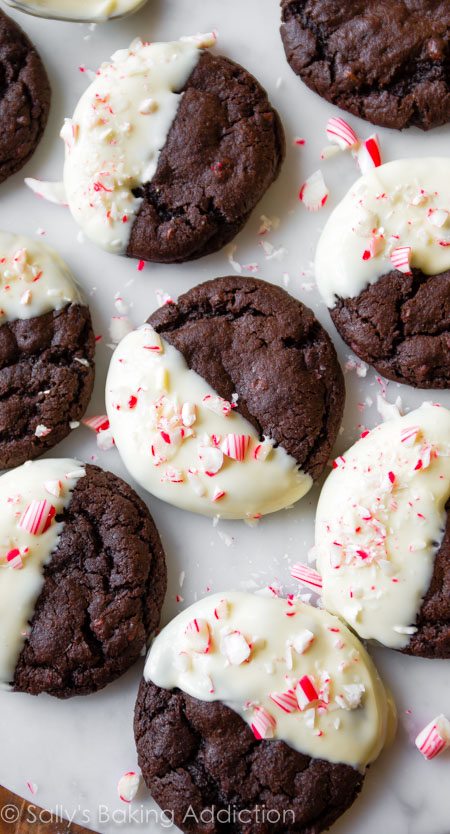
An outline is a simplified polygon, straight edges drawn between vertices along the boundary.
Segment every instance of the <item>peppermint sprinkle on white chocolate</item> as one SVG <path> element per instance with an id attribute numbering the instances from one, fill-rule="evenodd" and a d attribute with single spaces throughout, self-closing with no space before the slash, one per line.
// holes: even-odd
<path id="1" fill-rule="evenodd" d="M 356 444 L 334 462 L 334 470 L 325 483 L 319 501 L 316 518 L 316 544 L 317 566 L 322 576 L 322 597 L 325 608 L 345 618 L 360 636 L 399 649 L 406 647 L 416 628 L 416 619 L 433 575 L 435 556 L 443 539 L 447 516 L 445 507 L 450 495 L 450 411 L 436 404 L 427 403 L 405 416 L 391 419 L 365 434 Z"/>
<path id="2" fill-rule="evenodd" d="M 450 158 L 424 158 L 399 160 L 371 169 L 355 183 L 331 215 L 323 231 L 317 247 L 315 269 L 318 288 L 328 307 L 334 307 L 337 298 L 352 298 L 358 296 L 366 287 L 394 269 L 409 275 L 413 267 L 428 275 L 435 275 L 450 269 Z"/>
<path id="3" fill-rule="evenodd" d="M 101 65 L 93 82 L 82 96 L 71 119 L 67 119 L 61 132 L 66 148 L 64 172 L 64 187 L 70 211 L 89 239 L 111 252 L 125 253 L 134 221 L 142 202 L 142 196 L 135 196 L 135 190 L 151 181 L 156 171 L 160 151 L 164 146 L 180 102 L 182 89 L 198 62 L 202 49 L 215 44 L 215 35 L 195 36 L 168 43 L 145 43 L 137 38 L 128 49 L 118 50 L 109 61 Z"/>
<path id="4" fill-rule="evenodd" d="M 112 357 L 106 385 L 106 406 L 111 429 L 117 447 L 127 469 L 140 485 L 156 496 L 181 508 L 207 515 L 225 518 L 255 519 L 293 504 L 309 491 L 313 481 L 310 476 L 300 471 L 294 458 L 268 438 L 260 439 L 253 426 L 237 412 L 234 404 L 223 399 L 197 374 L 189 369 L 182 354 L 158 335 L 150 325 L 145 325 L 124 338 Z"/>
<path id="5" fill-rule="evenodd" d="M 57 253 L 42 242 L 26 237 L 5 232 L 0 232 L 0 324 L 18 319 L 30 319 L 54 310 L 59 310 L 72 302 L 82 303 L 81 294 L 67 266 Z"/>
<path id="6" fill-rule="evenodd" d="M 179 688 L 188 694 L 203 701 L 220 701 L 239 714 L 250 727 L 257 739 L 280 739 L 297 751 L 333 762 L 343 762 L 362 770 L 375 759 L 391 736 L 395 725 L 394 709 L 371 660 L 355 636 L 336 617 L 291 598 L 287 599 L 237 592 L 228 592 L 204 598 L 180 614 L 166 626 L 154 641 L 146 661 L 144 678 L 165 689 Z"/>
<path id="7" fill-rule="evenodd" d="M 29 462 L 0 476 L 0 689 L 9 687 L 13 681 L 15 668 L 24 643 L 35 605 L 44 582 L 43 572 L 57 544 L 63 528 L 63 522 L 56 519 L 70 503 L 72 493 L 78 480 L 85 475 L 84 466 L 74 459 L 44 459 L 39 461 Z"/>

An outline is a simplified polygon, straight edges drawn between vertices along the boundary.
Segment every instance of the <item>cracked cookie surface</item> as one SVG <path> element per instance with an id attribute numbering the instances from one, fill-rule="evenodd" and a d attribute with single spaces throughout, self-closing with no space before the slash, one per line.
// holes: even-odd
<path id="1" fill-rule="evenodd" d="M 21 168 L 32 155 L 43 134 L 47 121 L 50 104 L 51 92 L 47 75 L 39 55 L 26 35 L 15 22 L 0 10 L 0 183 Z"/>
<path id="2" fill-rule="evenodd" d="M 342 374 L 332 342 L 311 311 L 282 289 L 258 279 L 234 276 L 219 278 L 197 286 L 180 297 L 177 304 L 164 305 L 147 320 L 166 340 L 182 353 L 188 365 L 208 382 L 220 396 L 230 401 L 237 392 L 237 410 L 254 425 L 260 436 L 267 435 L 282 446 L 313 479 L 318 478 L 326 465 L 341 422 L 345 393 Z"/>
<path id="3" fill-rule="evenodd" d="M 324 98 L 355 115 L 381 126 L 400 129 L 413 125 L 426 130 L 444 124 L 450 120 L 450 50 L 449 46 L 450 6 L 447 0 L 379 0 L 373 5 L 362 0 L 340 3 L 330 0 L 282 0 L 282 21 L 281 32 L 287 59 L 293 69 L 309 87 Z"/>
<path id="4" fill-rule="evenodd" d="M 45 692 L 61 698 L 91 693 L 101 688 L 125 672 L 139 658 L 151 632 L 157 627 L 166 587 L 165 557 L 157 530 L 147 508 L 132 488 L 118 477 L 95 466 L 86 465 L 86 476 L 80 478 L 72 494 L 70 503 L 60 519 L 65 524 L 50 562 L 44 569 L 44 585 L 37 602 L 31 622 L 30 632 L 17 663 L 14 681 L 14 690 L 34 694 Z"/>
<path id="5" fill-rule="evenodd" d="M 89 308 L 73 302 L 59 311 L 53 311 L 28 320 L 15 319 L 0 326 L 0 469 L 9 468 L 35 458 L 54 446 L 70 433 L 70 422 L 80 420 L 89 404 L 94 382 L 94 363 L 95 341 Z M 36 434 L 39 425 L 51 431 L 47 434 Z"/>
<path id="6" fill-rule="evenodd" d="M 257 741 L 248 725 L 234 712 L 219 702 L 202 702 L 178 690 L 169 691 L 142 681 L 136 704 L 134 726 L 139 762 L 144 779 L 154 798 L 161 808 L 173 811 L 176 824 L 188 834 L 217 834 L 225 830 L 231 834 L 316 834 L 327 829 L 353 802 L 362 787 L 364 776 L 349 765 L 334 764 L 298 753 L 281 741 Z M 222 824 L 217 812 L 222 809 L 230 812 L 230 823 Z M 279 815 L 277 823 L 262 815 L 262 807 Z M 201 813 L 216 806 L 212 817 Z M 239 812 L 246 812 L 239 820 Z"/>
<path id="7" fill-rule="evenodd" d="M 254 207 L 277 176 L 284 156 L 284 134 L 278 115 L 271 106 L 264 90 L 245 69 L 224 57 L 203 52 L 185 87 L 178 111 L 159 159 L 157 170 L 150 183 L 138 190 L 144 199 L 133 226 L 127 252 L 130 257 L 159 262 L 179 262 L 200 257 L 220 249 L 238 233 Z"/>
<path id="8" fill-rule="evenodd" d="M 411 277 L 396 271 L 389 272 L 354 298 L 339 299 L 330 312 L 333 322 L 344 340 L 359 357 L 375 367 L 378 372 L 389 379 L 421 388 L 450 388 L 450 270 L 431 277 L 414 268 Z"/>

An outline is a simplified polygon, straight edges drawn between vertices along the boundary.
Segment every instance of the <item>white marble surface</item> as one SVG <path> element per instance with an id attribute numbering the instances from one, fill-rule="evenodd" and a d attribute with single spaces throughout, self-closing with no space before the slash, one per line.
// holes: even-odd
<path id="1" fill-rule="evenodd" d="M 231 271 L 225 252 L 184 266 L 148 266 L 139 274 L 135 263 L 111 256 L 77 240 L 77 229 L 66 210 L 39 201 L 23 186 L 23 177 L 59 178 L 64 150 L 57 134 L 64 116 L 70 114 L 88 79 L 77 67 L 92 68 L 139 33 L 149 39 L 170 39 L 186 33 L 218 29 L 220 50 L 245 64 L 265 84 L 282 117 L 287 134 L 287 160 L 281 175 L 237 239 L 236 258 L 242 263 L 259 262 L 259 276 L 281 285 L 289 274 L 289 290 L 313 308 L 332 335 L 344 364 L 350 353 L 337 336 L 317 293 L 309 288 L 314 247 L 329 210 L 310 216 L 297 200 L 297 190 L 304 178 L 319 167 L 318 154 L 325 143 L 324 127 L 328 117 L 337 111 L 306 89 L 286 65 L 278 33 L 278 0 L 151 0 L 137 16 L 91 30 L 87 25 L 56 23 L 14 14 L 42 51 L 52 82 L 54 96 L 49 127 L 36 155 L 21 172 L 0 187 L 1 227 L 33 235 L 39 227 L 46 230 L 46 241 L 60 249 L 90 297 L 97 332 L 105 337 L 99 342 L 96 392 L 89 413 L 102 413 L 104 377 L 110 355 L 108 329 L 117 290 L 133 304 L 130 316 L 137 325 L 156 307 L 155 289 L 161 288 L 175 296 L 199 281 Z M 96 696 L 63 701 L 0 693 L 0 783 L 32 800 L 26 781 L 37 784 L 36 802 L 104 832 L 145 830 L 151 834 L 166 830 L 169 825 L 144 816 L 154 808 L 143 785 L 129 809 L 116 796 L 116 783 L 124 771 L 137 767 L 132 734 L 132 707 L 142 668 L 140 664 L 120 680 Z M 401 724 L 396 742 L 369 771 L 361 798 L 332 831 L 341 834 L 450 834 L 450 753 L 427 764 L 412 745 L 416 731 L 442 710 L 450 714 L 450 663 L 417 660 L 379 649 L 373 654 L 398 703 Z M 296 590 L 287 570 L 291 561 L 305 559 L 312 542 L 316 489 L 294 509 L 264 520 L 256 530 L 234 521 L 213 526 L 208 518 L 194 517 L 150 499 L 149 504 L 162 535 L 168 556 L 170 584 L 163 615 L 166 622 L 179 608 L 175 600 L 182 570 L 187 575 L 181 592 L 187 604 L 209 589 L 257 587 L 277 578 L 287 589 Z M 375 400 L 380 387 L 371 371 L 363 380 L 352 371 L 346 374 L 347 400 L 344 428 L 336 447 L 339 453 L 359 435 L 358 422 L 372 427 L 378 418 L 375 408 L 357 409 L 367 396 Z M 449 127 L 428 133 L 380 131 L 385 161 L 398 157 L 448 153 Z M 331 190 L 330 209 L 343 194 L 358 172 L 347 154 L 321 165 Z M 287 251 L 278 259 L 266 260 L 257 239 L 260 214 L 280 216 L 281 226 L 266 239 Z M 97 453 L 94 437 L 82 427 L 58 447 L 58 454 L 89 458 Z M 390 383 L 386 394 L 391 402 L 400 394 L 406 410 L 417 406 L 425 395 Z M 115 451 L 99 455 L 99 463 L 123 476 L 124 472 Z M 367 137 L 374 128 L 353 118 L 352 123 Z M 448 392 L 427 395 L 450 406 Z M 304 149 L 292 146 L 295 135 L 306 138 Z"/>

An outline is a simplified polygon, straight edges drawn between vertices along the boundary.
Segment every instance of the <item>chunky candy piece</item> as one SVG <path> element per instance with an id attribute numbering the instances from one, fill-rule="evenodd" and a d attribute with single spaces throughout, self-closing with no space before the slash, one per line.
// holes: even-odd
<path id="1" fill-rule="evenodd" d="M 43 534 L 47 531 L 55 515 L 56 511 L 54 506 L 45 499 L 43 500 L 34 500 L 27 506 L 18 523 L 18 527 L 23 529 L 36 536 Z"/>
<path id="2" fill-rule="evenodd" d="M 230 434 L 226 436 L 221 444 L 221 449 L 226 456 L 238 461 L 243 461 L 245 457 L 251 438 L 249 435 L 244 435 Z"/>
<path id="3" fill-rule="evenodd" d="M 303 710 L 319 699 L 319 694 L 317 690 L 312 676 L 308 675 L 304 675 L 299 681 L 296 687 L 295 691 L 299 708 Z"/>
<path id="4" fill-rule="evenodd" d="M 317 211 L 325 205 L 329 195 L 329 191 L 325 183 L 323 176 L 322 171 L 318 170 L 311 175 L 304 183 L 301 188 L 299 194 L 299 198 L 309 211 Z"/>
<path id="5" fill-rule="evenodd" d="M 281 693 L 277 693 L 275 692 L 270 694 L 271 700 L 282 710 L 287 713 L 292 713 L 298 710 L 298 703 L 295 691 L 291 689 L 285 692 Z"/>
<path id="6" fill-rule="evenodd" d="M 437 756 L 450 746 L 450 722 L 445 716 L 441 714 L 431 721 L 417 736 L 415 740 L 415 744 L 419 750 L 426 759 L 430 760 Z"/>
<path id="7" fill-rule="evenodd" d="M 381 151 L 378 134 L 374 134 L 364 141 L 363 141 L 358 150 L 356 155 L 358 164 L 362 174 L 364 174 L 372 169 L 382 165 Z"/>
<path id="8" fill-rule="evenodd" d="M 240 631 L 235 630 L 223 636 L 221 643 L 221 650 L 230 664 L 238 666 L 247 661 L 251 654 L 251 647 L 244 636 Z"/>
<path id="9" fill-rule="evenodd" d="M 205 619 L 200 618 L 196 618 L 191 621 L 188 624 L 185 631 L 186 642 L 190 650 L 200 653 L 207 653 L 210 648 L 211 639 L 210 630 L 208 623 Z"/>
<path id="10" fill-rule="evenodd" d="M 273 738 L 276 725 L 276 720 L 268 711 L 261 707 L 257 707 L 254 711 L 251 728 L 257 740 L 261 740 Z"/>
<path id="11" fill-rule="evenodd" d="M 333 117 L 329 119 L 326 128 L 326 134 L 329 141 L 339 146 L 343 150 L 353 149 L 359 145 L 359 139 L 356 133 L 346 121 L 339 117 Z"/>
<path id="12" fill-rule="evenodd" d="M 319 592 L 322 588 L 322 579 L 319 573 L 313 569 L 303 564 L 299 563 L 293 566 L 291 570 L 291 576 L 295 579 Z"/>
<path id="13" fill-rule="evenodd" d="M 125 773 L 120 779 L 117 786 L 117 792 L 122 802 L 131 803 L 135 796 L 139 788 L 140 778 L 138 774 L 132 771 Z"/>
<path id="14" fill-rule="evenodd" d="M 406 275 L 411 275 L 411 261 L 412 249 L 408 245 L 403 247 L 397 247 L 391 252 L 390 259 L 395 268 Z"/>

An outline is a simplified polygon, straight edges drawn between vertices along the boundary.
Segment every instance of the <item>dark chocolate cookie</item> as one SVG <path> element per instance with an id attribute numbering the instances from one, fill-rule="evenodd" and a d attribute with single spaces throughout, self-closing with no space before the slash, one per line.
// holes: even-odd
<path id="1" fill-rule="evenodd" d="M 130 257 L 165 263 L 180 262 L 200 257 L 218 250 L 233 238 L 243 226 L 254 207 L 277 176 L 284 156 L 284 134 L 278 115 L 269 103 L 266 92 L 249 72 L 229 59 L 203 52 L 185 87 L 178 111 L 160 155 L 156 172 L 151 181 L 137 192 L 145 198 L 133 226 L 127 252 Z"/>
<path id="2" fill-rule="evenodd" d="M 355 298 L 338 298 L 330 313 L 336 327 L 343 339 L 360 358 L 372 365 L 386 378 L 420 388 L 439 388 L 446 389 L 450 387 L 450 270 L 430 277 L 419 270 L 414 268 L 410 276 L 394 270 L 383 276 L 375 283 L 368 286 Z"/>
<path id="3" fill-rule="evenodd" d="M 17 24 L 0 10 L 0 182 L 19 170 L 29 159 L 38 145 L 46 126 L 50 104 L 51 92 L 47 75 L 38 53 L 26 35 Z"/>
<path id="4" fill-rule="evenodd" d="M 145 781 L 157 803 L 163 808 L 173 810 L 175 822 L 183 832 L 195 834 L 217 834 L 225 830 L 233 834 L 316 834 L 327 829 L 353 803 L 361 788 L 365 776 L 347 764 L 334 764 L 299 753 L 281 741 L 257 741 L 248 725 L 234 712 L 219 702 L 202 702 L 178 690 L 170 691 L 142 681 L 136 705 L 134 726 L 139 762 Z M 229 824 L 220 824 L 220 812 L 231 815 Z M 295 823 L 290 815 L 283 818 L 283 810 L 295 813 Z"/>
<path id="5" fill-rule="evenodd" d="M 416 621 L 417 632 L 411 636 L 407 648 L 402 651 L 407 654 L 430 658 L 450 658 L 450 501 L 446 505 L 447 519 L 444 537 L 435 559 L 432 580 L 427 593 L 424 599 Z"/>
<path id="6" fill-rule="evenodd" d="M 89 308 L 79 303 L 72 303 L 58 311 L 51 311 L 31 319 L 18 319 L 4 323 L 0 328 L 0 469 L 9 468 L 35 458 L 54 446 L 70 433 L 70 422 L 80 420 L 89 404 L 94 382 L 94 363 L 95 341 Z"/>
<path id="7" fill-rule="evenodd" d="M 282 14 L 281 33 L 287 58 L 292 68 L 310 88 L 329 101 L 358 116 L 385 127 L 402 129 L 411 125 L 427 129 L 447 123 L 450 118 L 450 84 L 449 43 L 450 9 L 448 0 L 380 0 L 372 4 L 359 0 L 338 3 L 334 0 L 281 0 Z"/>
<path id="8" fill-rule="evenodd" d="M 68 506 L 60 519 L 64 526 L 51 560 L 44 570 L 44 583 L 31 620 L 30 631 L 17 663 L 13 685 L 15 690 L 36 695 L 45 692 L 62 698 L 94 692 L 121 675 L 138 659 L 151 632 L 157 627 L 166 587 L 165 557 L 158 533 L 146 506 L 130 486 L 116 476 L 91 465 L 86 465 L 86 475 L 78 480 Z"/>
<path id="9" fill-rule="evenodd" d="M 149 322 L 165 339 L 182 353 L 188 365 L 207 381 L 224 400 L 232 401 L 234 392 L 238 395 L 237 410 L 251 422 L 261 436 L 266 435 L 282 446 L 313 479 L 318 478 L 326 465 L 341 422 L 345 393 L 343 379 L 332 342 L 311 311 L 280 288 L 257 279 L 234 276 L 218 278 L 195 287 L 180 297 L 177 303 L 163 306 L 150 317 Z"/>

